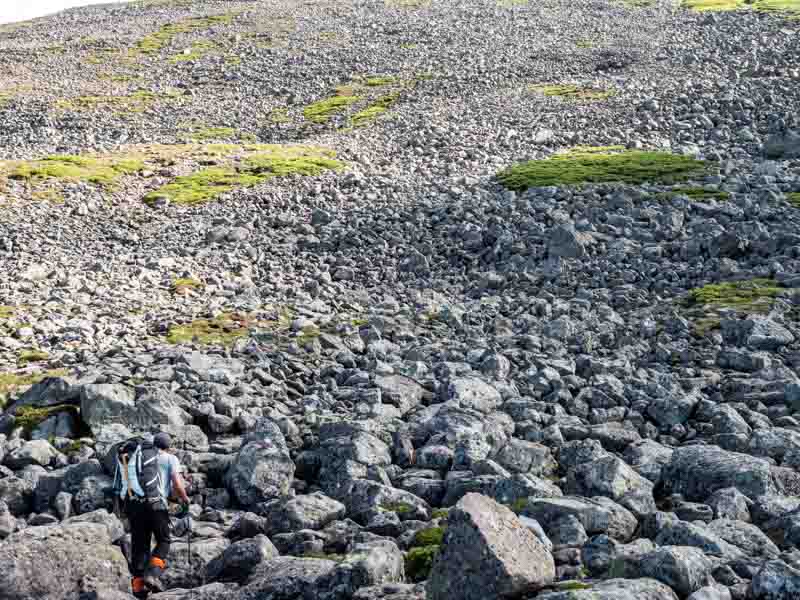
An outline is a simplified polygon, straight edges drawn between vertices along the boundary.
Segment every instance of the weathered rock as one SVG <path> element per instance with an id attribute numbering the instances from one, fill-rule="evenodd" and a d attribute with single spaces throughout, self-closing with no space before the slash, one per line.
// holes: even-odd
<path id="1" fill-rule="evenodd" d="M 101 588 L 109 588 L 124 591 L 129 589 L 128 564 L 119 548 L 112 546 L 108 530 L 103 525 L 87 523 L 68 524 L 32 527 L 10 535 L 0 546 L 0 600 L 74 599 L 80 592 Z"/>
<path id="2" fill-rule="evenodd" d="M 507 508 L 484 496 L 468 493 L 448 514 L 448 524 L 440 551 L 435 560 L 428 583 L 428 597 L 432 600 L 462 599 L 466 600 L 519 595 L 536 590 L 551 582 L 556 574 L 552 556 L 534 534 L 520 523 L 519 519 Z"/>
<path id="3" fill-rule="evenodd" d="M 331 522 L 344 517 L 346 509 L 343 504 L 326 496 L 320 492 L 308 495 L 300 495 L 287 501 L 279 499 L 258 507 L 260 511 L 268 520 L 268 530 L 270 535 L 295 531 L 302 529 L 320 530 Z"/>
<path id="4" fill-rule="evenodd" d="M 251 506 L 264 501 L 286 496 L 289 492 L 295 469 L 295 465 L 291 458 L 282 433 L 275 423 L 262 420 L 259 432 L 250 436 L 250 440 L 243 444 L 237 455 L 235 460 L 228 470 L 225 477 L 228 489 L 243 506 Z"/>
<path id="5" fill-rule="evenodd" d="M 780 560 L 771 560 L 766 563 L 752 579 L 748 597 L 754 600 L 794 600 L 800 596 L 800 569 L 791 566 Z"/>
<path id="6" fill-rule="evenodd" d="M 745 454 L 728 452 L 717 447 L 697 445 L 675 449 L 669 464 L 665 466 L 662 472 L 662 481 L 666 490 L 684 495 L 688 500 L 704 502 L 713 492 L 719 489 L 732 487 L 737 489 L 746 496 L 752 499 L 762 495 L 776 492 L 778 487 L 773 479 L 768 462 Z"/>
<path id="7" fill-rule="evenodd" d="M 400 375 L 390 375 L 386 376 L 375 376 L 374 383 L 376 387 L 381 390 L 381 398 L 382 402 L 396 406 L 402 415 L 420 404 L 425 393 L 424 388 L 410 378 Z"/>
<path id="8" fill-rule="evenodd" d="M 629 541 L 637 527 L 637 518 L 623 507 L 608 498 L 600 497 L 590 499 L 571 496 L 566 496 L 558 498 L 531 498 L 522 510 L 522 514 L 537 519 L 547 531 L 553 523 L 566 514 L 571 514 L 577 517 L 589 535 L 604 533 L 621 541 Z"/>
<path id="9" fill-rule="evenodd" d="M 21 447 L 11 452 L 5 459 L 4 464 L 14 470 L 18 470 L 30 465 L 38 465 L 44 467 L 50 466 L 60 453 L 46 440 L 33 440 L 24 443 Z"/>
<path id="10" fill-rule="evenodd" d="M 580 465 L 576 468 L 568 472 L 566 492 L 570 494 L 589 497 L 598 496 L 605 496 L 620 503 L 639 517 L 653 512 L 656 508 L 652 493 L 653 485 L 650 481 L 641 476 L 623 461 L 611 455 L 606 455 Z"/>
<path id="11" fill-rule="evenodd" d="M 5 477 L 0 480 L 0 500 L 6 504 L 11 514 L 15 516 L 25 516 L 30 512 L 34 487 L 29 481 L 18 477 Z"/>
<path id="12" fill-rule="evenodd" d="M 345 600 L 352 597 L 359 588 L 390 583 L 402 583 L 404 579 L 404 561 L 402 553 L 394 541 L 381 539 L 356 544 L 346 558 L 336 566 L 334 570 L 320 578 L 317 583 L 319 590 L 316 597 L 320 600 Z"/>
<path id="13" fill-rule="evenodd" d="M 447 389 L 447 399 L 450 404 L 465 409 L 473 409 L 487 414 L 502 404 L 502 398 L 499 392 L 493 387 L 480 379 L 473 377 L 460 377 L 451 380 Z"/>
<path id="14" fill-rule="evenodd" d="M 666 585 L 654 579 L 641 578 L 639 579 L 613 579 L 592 583 L 588 589 L 549 592 L 536 596 L 537 600 L 679 600 L 674 592 Z"/>
<path id="15" fill-rule="evenodd" d="M 714 565 L 705 555 L 702 551 L 696 548 L 677 546 L 663 546 L 644 556 L 641 561 L 641 572 L 643 576 L 656 579 L 668 585 L 682 596 L 686 596 L 709 583 L 709 577 Z"/>
<path id="16" fill-rule="evenodd" d="M 767 317 L 752 315 L 745 319 L 723 319 L 721 323 L 723 339 L 728 343 L 739 346 L 745 346 L 754 350 L 768 350 L 773 351 L 794 341 L 794 337 L 789 330 Z"/>
<path id="17" fill-rule="evenodd" d="M 238 541 L 233 543 L 225 549 L 221 555 L 215 558 L 205 566 L 205 578 L 210 581 L 218 580 L 244 582 L 252 571 L 257 568 L 260 563 L 278 557 L 278 551 L 268 538 L 263 533 L 252 538 Z"/>

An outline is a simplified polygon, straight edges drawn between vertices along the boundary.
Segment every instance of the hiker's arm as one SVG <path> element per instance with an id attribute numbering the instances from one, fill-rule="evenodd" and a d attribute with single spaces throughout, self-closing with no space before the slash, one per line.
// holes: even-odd
<path id="1" fill-rule="evenodd" d="M 189 498 L 186 492 L 184 484 L 183 479 L 179 471 L 173 471 L 172 480 L 172 484 L 173 488 L 177 495 L 184 503 L 189 504 Z"/>

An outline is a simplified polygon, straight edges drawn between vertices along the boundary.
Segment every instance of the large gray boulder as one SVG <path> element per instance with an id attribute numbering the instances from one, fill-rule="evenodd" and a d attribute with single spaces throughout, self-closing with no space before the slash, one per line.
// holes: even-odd
<path id="1" fill-rule="evenodd" d="M 767 461 L 744 454 L 726 451 L 714 446 L 694 445 L 675 449 L 669 464 L 665 466 L 662 472 L 662 481 L 666 491 L 684 495 L 688 500 L 704 502 L 715 490 L 734 487 L 751 500 L 765 494 L 775 493 L 779 490 L 771 472 L 770 465 Z"/>
<path id="2" fill-rule="evenodd" d="M 586 589 L 549 592 L 536 596 L 536 600 L 679 600 L 670 587 L 654 579 L 644 578 L 637 579 L 612 579 L 593 583 Z"/>
<path id="3" fill-rule="evenodd" d="M 583 463 L 568 472 L 566 492 L 573 495 L 590 497 L 599 496 L 605 496 L 621 504 L 640 517 L 655 511 L 656 507 L 653 495 L 653 483 L 640 475 L 623 461 L 612 455 L 608 454 Z"/>
<path id="4" fill-rule="evenodd" d="M 788 130 L 784 132 L 776 133 L 771 136 L 765 141 L 763 149 L 765 156 L 770 159 L 784 159 L 800 158 L 800 133 Z"/>
<path id="5" fill-rule="evenodd" d="M 50 466 L 60 454 L 47 440 L 32 440 L 26 442 L 21 446 L 13 451 L 5 457 L 4 464 L 13 470 L 18 470 L 30 465 L 38 465 L 44 467 Z"/>
<path id="6" fill-rule="evenodd" d="M 331 560 L 316 559 L 310 558 L 278 557 L 259 564 L 251 575 L 246 585 L 227 596 L 227 600 L 259 600 L 269 598 L 276 600 L 316 600 L 318 586 L 323 577 L 328 576 L 336 568 L 337 563 Z"/>
<path id="7" fill-rule="evenodd" d="M 218 580 L 244 582 L 259 564 L 277 557 L 279 552 L 268 538 L 263 533 L 251 538 L 235 542 L 226 548 L 222 553 L 205 566 L 205 579 L 209 581 Z"/>
<path id="8" fill-rule="evenodd" d="M 15 516 L 26 516 L 30 511 L 33 497 L 34 485 L 29 481 L 18 477 L 10 476 L 0 479 L 0 500 L 6 504 L 10 513 Z"/>
<path id="9" fill-rule="evenodd" d="M 303 529 L 320 530 L 331 522 L 343 518 L 346 512 L 346 507 L 341 503 L 318 492 L 307 495 L 299 495 L 287 501 L 281 500 L 275 500 L 259 507 L 261 513 L 268 519 L 269 535 L 297 531 Z"/>
<path id="10" fill-rule="evenodd" d="M 572 496 L 547 498 L 531 498 L 521 511 L 523 515 L 532 517 L 541 523 L 545 530 L 549 530 L 556 522 L 564 516 L 570 514 L 576 517 L 589 535 L 604 534 L 623 542 L 631 539 L 638 523 L 636 518 L 630 511 L 608 498 L 600 497 L 590 499 Z"/>
<path id="11" fill-rule="evenodd" d="M 748 523 L 727 519 L 717 519 L 708 524 L 706 528 L 727 542 L 737 547 L 750 557 L 769 558 L 777 558 L 780 554 L 779 548 L 757 527 Z"/>
<path id="12" fill-rule="evenodd" d="M 340 499 L 347 508 L 347 516 L 360 523 L 365 524 L 377 515 L 387 512 L 395 512 L 402 520 L 426 520 L 430 513 L 430 507 L 425 501 L 409 492 L 368 480 L 354 480 Z"/>
<path id="13" fill-rule="evenodd" d="M 359 588 L 394 583 L 404 583 L 404 555 L 393 540 L 379 539 L 356 544 L 346 557 L 329 573 L 320 578 L 317 584 L 318 589 L 317 600 L 349 600 Z"/>
<path id="14" fill-rule="evenodd" d="M 751 315 L 746 319 L 723 319 L 720 324 L 724 342 L 738 346 L 745 346 L 753 350 L 761 350 L 774 351 L 793 342 L 795 338 L 790 331 L 778 323 L 767 317 L 756 315 Z"/>
<path id="15" fill-rule="evenodd" d="M 800 569 L 795 568 L 779 560 L 771 560 L 766 563 L 752 579 L 748 597 L 753 600 L 795 600 L 800 597 Z"/>
<path id="16" fill-rule="evenodd" d="M 94 432 L 104 425 L 120 424 L 133 430 L 148 430 L 155 425 L 166 425 L 181 426 L 190 421 L 190 416 L 179 405 L 179 399 L 168 388 L 154 387 L 137 400 L 133 389 L 123 384 L 88 384 L 81 387 L 81 418 Z"/>
<path id="17" fill-rule="evenodd" d="M 535 591 L 552 582 L 555 576 L 555 567 L 552 555 L 532 531 L 523 525 L 512 511 L 487 497 L 476 494 L 467 494 L 448 514 L 448 524 L 441 548 L 434 562 L 428 583 L 428 600 L 483 600 L 497 597 L 518 596 Z"/>
<path id="18" fill-rule="evenodd" d="M 682 597 L 687 596 L 698 589 L 712 582 L 709 578 L 715 564 L 700 550 L 692 547 L 676 546 L 663 546 L 644 556 L 641 561 L 641 575 L 656 579 L 668 585 Z"/>
<path id="19" fill-rule="evenodd" d="M 502 397 L 499 391 L 484 381 L 475 377 L 458 377 L 450 380 L 446 393 L 446 398 L 449 404 L 464 409 L 472 409 L 484 413 L 488 413 L 499 407 L 502 402 Z"/>
<path id="20" fill-rule="evenodd" d="M 659 398 L 654 399 L 648 407 L 647 412 L 650 417 L 661 427 L 668 428 L 678 424 L 682 424 L 686 422 L 692 414 L 701 399 L 698 393 L 691 392 L 680 394 L 669 394 Z"/>
<path id="21" fill-rule="evenodd" d="M 129 577 L 127 561 L 119 548 L 111 545 L 112 541 L 105 526 L 91 523 L 74 523 L 72 524 L 31 527 L 11 535 L 0 544 L 0 600 L 73 600 L 83 591 L 105 588 L 129 591 Z"/>
<path id="22" fill-rule="evenodd" d="M 227 488 L 243 506 L 250 506 L 264 501 L 287 496 L 294 476 L 295 465 L 291 457 L 283 435 L 277 425 L 263 418 L 259 423 L 257 432 L 249 435 L 245 438 L 235 460 L 228 470 L 225 477 Z"/>
<path id="23" fill-rule="evenodd" d="M 381 399 L 383 403 L 390 404 L 397 407 L 403 415 L 420 404 L 425 393 L 425 389 L 413 380 L 407 377 L 400 375 L 381 375 L 375 377 L 374 382 L 375 386 L 381 390 Z"/>
<path id="24" fill-rule="evenodd" d="M 659 482 L 660 480 L 663 467 L 670 462 L 674 450 L 653 440 L 646 439 L 639 442 L 636 442 L 627 447 L 624 453 L 624 459 L 634 470 L 647 479 L 655 484 Z"/>

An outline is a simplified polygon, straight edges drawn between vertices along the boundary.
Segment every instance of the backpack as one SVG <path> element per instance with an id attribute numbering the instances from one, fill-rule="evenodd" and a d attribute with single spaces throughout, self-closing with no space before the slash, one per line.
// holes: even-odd
<path id="1" fill-rule="evenodd" d="M 116 452 L 116 467 L 114 489 L 122 500 L 126 497 L 130 499 L 145 500 L 153 503 L 164 502 L 161 491 L 161 476 L 159 466 L 159 450 L 150 442 L 141 438 L 134 437 L 119 445 Z"/>

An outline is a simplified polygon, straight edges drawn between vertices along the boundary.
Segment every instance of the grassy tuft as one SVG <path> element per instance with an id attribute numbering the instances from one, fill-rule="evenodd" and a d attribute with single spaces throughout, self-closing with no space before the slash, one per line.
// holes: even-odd
<path id="1" fill-rule="evenodd" d="M 180 34 L 207 29 L 217 25 L 226 25 L 231 23 L 238 13 L 229 13 L 227 14 L 193 18 L 178 22 L 165 25 L 160 30 L 145 37 L 138 42 L 132 54 L 152 55 L 158 53 L 164 48 L 170 45 L 175 37 Z"/>
<path id="2" fill-rule="evenodd" d="M 182 344 L 195 343 L 203 345 L 212 345 L 229 346 L 239 339 L 249 336 L 249 329 L 245 325 L 245 320 L 238 315 L 224 314 L 212 319 L 199 319 L 187 324 L 173 326 L 168 329 L 167 342 L 173 344 Z"/>
<path id="3" fill-rule="evenodd" d="M 446 519 L 449 513 L 449 510 L 445 508 L 438 509 L 434 509 L 431 514 L 431 519 Z M 366 324 L 366 321 L 363 322 Z"/>
<path id="4" fill-rule="evenodd" d="M 171 291 L 176 294 L 179 294 L 193 290 L 201 290 L 204 286 L 203 282 L 192 278 L 178 278 L 173 280 L 171 287 Z"/>
<path id="5" fill-rule="evenodd" d="M 341 112 L 350 105 L 360 100 L 360 97 L 355 95 L 338 95 L 315 102 L 304 108 L 303 115 L 305 119 L 314 123 L 320 124 L 328 122 L 333 115 Z"/>
<path id="6" fill-rule="evenodd" d="M 22 428 L 26 436 L 29 436 L 32 431 L 49 417 L 60 412 L 71 411 L 77 414 L 79 408 L 74 405 L 55 405 L 57 406 L 43 407 L 23 406 L 18 409 L 15 416 L 15 425 Z"/>
<path id="7" fill-rule="evenodd" d="M 291 175 L 316 176 L 327 170 L 338 170 L 343 168 L 343 164 L 335 159 L 335 153 L 329 150 L 312 146 L 284 146 L 259 144 L 243 146 L 220 145 L 220 153 L 225 154 L 240 148 L 249 154 L 238 164 L 226 166 L 210 167 L 188 175 L 179 177 L 158 189 L 147 194 L 144 198 L 144 202 L 151 203 L 166 195 L 174 203 L 188 205 L 202 204 L 236 188 L 254 186 L 275 177 Z M 213 150 L 214 145 L 210 145 L 205 148 Z"/>
<path id="8" fill-rule="evenodd" d="M 499 181 L 507 188 L 520 191 L 533 187 L 574 185 L 615 182 L 633 184 L 640 184 L 646 182 L 672 182 L 685 180 L 704 173 L 707 167 L 707 163 L 685 156 L 660 152 L 631 151 L 616 153 L 598 153 L 582 152 L 553 156 L 547 159 L 531 161 L 510 167 L 498 174 Z"/>
<path id="9" fill-rule="evenodd" d="M 380 506 L 381 509 L 388 512 L 393 512 L 399 515 L 407 514 L 412 512 L 413 508 L 409 505 L 402 502 L 392 503 L 385 504 Z"/>
<path id="10" fill-rule="evenodd" d="M 423 546 L 439 545 L 443 542 L 444 531 L 444 527 L 430 527 L 416 532 L 412 546 L 416 547 Z"/>
<path id="11" fill-rule="evenodd" d="M 800 192 L 793 192 L 788 194 L 786 198 L 788 202 L 795 206 L 795 207 L 800 208 Z"/>
<path id="12" fill-rule="evenodd" d="M 699 12 L 708 12 L 731 11 L 742 9 L 750 9 L 763 12 L 770 12 L 785 13 L 791 17 L 796 17 L 800 16 L 800 0 L 756 0 L 752 3 L 747 0 L 682 0 L 682 6 L 687 9 Z"/>
<path id="13" fill-rule="evenodd" d="M 393 77 L 389 76 L 372 76 L 374 77 L 369 77 L 364 80 L 364 85 L 371 87 L 380 87 L 393 84 L 397 80 Z"/>
<path id="14" fill-rule="evenodd" d="M 731 195 L 729 192 L 718 190 L 710 190 L 700 187 L 678 187 L 659 195 L 665 199 L 669 199 L 677 195 L 683 195 L 688 197 L 693 200 L 699 201 L 710 200 L 724 201 L 730 199 Z"/>
<path id="15" fill-rule="evenodd" d="M 22 366 L 26 365 L 30 363 L 47 361 L 50 358 L 48 353 L 40 350 L 30 349 L 19 351 L 17 360 L 19 365 Z"/>
<path id="16" fill-rule="evenodd" d="M 563 582 L 558 582 L 554 584 L 557 591 L 574 591 L 591 589 L 593 585 L 579 581 L 565 581 Z"/>
<path id="17" fill-rule="evenodd" d="M 238 133 L 236 129 L 231 127 L 206 127 L 191 132 L 190 137 L 198 141 L 215 140 L 236 138 Z"/>
<path id="18" fill-rule="evenodd" d="M 713 308 L 726 308 L 749 313 L 766 313 L 772 308 L 775 298 L 785 291 L 776 281 L 769 279 L 756 278 L 750 280 L 726 282 L 710 284 L 689 291 L 688 302 L 690 306 L 697 305 Z"/>
<path id="19" fill-rule="evenodd" d="M 83 96 L 61 100 L 56 103 L 57 107 L 64 110 L 80 111 L 89 110 L 110 110 L 117 113 L 142 113 L 159 100 L 171 100 L 176 98 L 180 95 L 177 91 L 155 92 L 140 90 L 127 95 Z"/>
<path id="20" fill-rule="evenodd" d="M 0 319 L 7 319 L 13 316 L 15 312 L 15 307 L 4 305 L 0 305 Z"/>
<path id="21" fill-rule="evenodd" d="M 616 92 L 612 90 L 608 90 L 592 88 L 586 88 L 574 85 L 533 85 L 528 87 L 532 91 L 544 94 L 545 96 L 560 97 L 568 100 L 587 101 L 592 101 L 603 100 L 608 98 L 614 96 Z"/>
<path id="22" fill-rule="evenodd" d="M 376 119 L 387 112 L 397 100 L 399 94 L 395 93 L 381 97 L 368 107 L 352 116 L 351 120 L 354 127 L 362 126 Z"/>
<path id="23" fill-rule="evenodd" d="M 102 185 L 112 185 L 120 176 L 137 172 L 143 168 L 143 162 L 137 159 L 129 158 L 104 159 L 85 156 L 64 155 L 47 157 L 37 161 L 27 161 L 19 163 L 8 175 L 13 179 L 36 180 L 51 178 L 78 181 L 85 181 Z"/>
<path id="24" fill-rule="evenodd" d="M 42 371 L 35 373 L 18 374 L 12 373 L 0 373 L 0 402 L 10 394 L 20 388 L 30 386 L 39 382 L 48 377 L 66 376 L 68 371 L 60 369 L 56 370 Z"/>
<path id="25" fill-rule="evenodd" d="M 287 123 L 291 122 L 291 118 L 289 117 L 288 110 L 284 108 L 276 108 L 269 113 L 268 119 L 271 123 L 280 124 Z"/>
<path id="26" fill-rule="evenodd" d="M 202 41 L 193 42 L 188 52 L 182 52 L 173 56 L 170 60 L 174 63 L 196 60 L 217 49 L 219 47 L 213 42 L 204 40 Z"/>
<path id="27" fill-rule="evenodd" d="M 430 545 L 428 546 L 416 547 L 409 550 L 405 555 L 405 573 L 407 578 L 414 583 L 426 580 L 430 573 L 435 557 L 439 550 L 439 545 Z"/>

